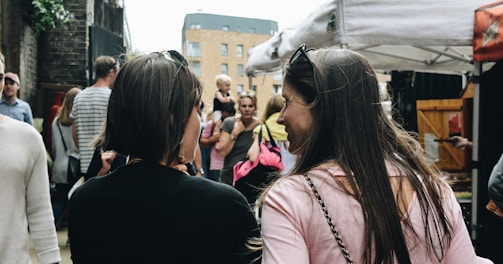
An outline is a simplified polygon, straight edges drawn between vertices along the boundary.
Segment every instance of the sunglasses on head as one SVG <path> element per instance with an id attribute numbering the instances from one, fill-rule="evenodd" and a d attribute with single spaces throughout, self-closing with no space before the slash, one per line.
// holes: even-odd
<path id="1" fill-rule="evenodd" d="M 188 65 L 188 63 L 184 56 L 177 51 L 175 50 L 169 50 L 165 51 L 159 52 L 163 55 L 168 59 L 174 62 L 179 65 L 189 66 Z"/>
<path id="2" fill-rule="evenodd" d="M 238 95 L 241 97 L 253 97 L 255 96 L 255 92 L 253 91 L 246 91 L 242 92 Z"/>
<path id="3" fill-rule="evenodd" d="M 314 66 L 313 64 L 307 55 L 307 51 L 308 52 L 315 50 L 312 48 L 307 49 L 306 44 L 301 44 L 299 48 L 298 48 L 296 52 L 294 52 L 289 61 L 289 64 L 292 64 L 299 60 L 300 58 L 304 58 L 305 59 L 312 65 L 314 70 Z"/>
<path id="4" fill-rule="evenodd" d="M 292 65 L 296 63 L 297 62 L 301 61 L 301 59 L 305 59 L 303 60 L 306 61 L 311 65 L 311 69 L 313 74 L 313 85 L 319 93 L 319 90 L 316 83 L 316 68 L 312 61 L 308 57 L 307 53 L 315 50 L 312 48 L 308 48 L 307 49 L 306 44 L 301 44 L 299 48 L 298 48 L 296 52 L 294 52 L 289 61 L 289 64 Z"/>
<path id="5" fill-rule="evenodd" d="M 184 56 L 177 51 L 175 50 L 166 50 L 159 53 L 161 54 L 167 59 L 172 61 L 179 66 L 173 78 L 174 80 L 178 74 L 183 66 L 188 67 L 189 65 L 187 61 Z"/>

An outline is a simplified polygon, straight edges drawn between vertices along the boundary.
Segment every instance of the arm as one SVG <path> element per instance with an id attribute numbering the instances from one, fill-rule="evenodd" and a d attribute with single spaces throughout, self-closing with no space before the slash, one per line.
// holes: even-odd
<path id="1" fill-rule="evenodd" d="M 199 143 L 196 148 L 195 154 L 195 158 L 193 162 L 195 169 L 195 176 L 204 176 L 202 175 L 206 172 L 202 171 L 202 160 L 201 153 L 199 145 Z"/>
<path id="2" fill-rule="evenodd" d="M 235 98 L 234 97 L 231 92 L 230 90 L 228 93 L 230 95 L 226 96 L 226 97 L 229 103 L 230 102 L 236 102 Z"/>
<path id="3" fill-rule="evenodd" d="M 259 153 L 260 148 L 260 144 L 258 141 L 258 135 L 256 134 L 253 135 L 254 140 L 248 151 L 247 156 L 251 163 L 254 163 Z"/>
<path id="4" fill-rule="evenodd" d="M 116 156 L 116 152 L 114 151 L 105 151 L 100 153 L 102 154 L 100 155 L 101 159 L 101 168 L 97 174 L 97 176 L 103 176 L 109 173 L 110 173 L 113 161 L 115 160 Z"/>
<path id="5" fill-rule="evenodd" d="M 27 169 L 27 174 L 30 174 L 27 178 L 26 195 L 26 213 L 28 225 L 35 249 L 40 263 L 56 263 L 61 261 L 56 230 L 55 231 L 54 219 L 50 199 L 48 174 L 47 169 L 47 159 L 45 147 L 40 136 L 33 144 L 34 160 L 32 164 L 32 168 Z"/>
<path id="6" fill-rule="evenodd" d="M 235 99 L 230 92 L 228 92 L 229 94 L 228 96 L 224 96 L 221 91 L 217 91 L 215 95 L 216 98 L 222 103 L 236 102 L 235 101 Z"/>
<path id="7" fill-rule="evenodd" d="M 231 141 L 231 136 L 228 132 L 224 131 L 223 130 L 220 134 L 220 136 L 219 140 L 216 144 L 215 147 L 222 157 L 226 157 L 229 154 L 233 147 L 235 142 L 235 138 L 234 137 Z"/>
<path id="8" fill-rule="evenodd" d="M 57 126 L 56 122 L 58 122 L 57 119 L 58 118 L 55 118 L 52 123 L 51 127 L 52 131 L 51 136 L 52 140 L 51 153 L 54 161 L 56 158 L 56 146 L 57 138 L 60 134 L 58 129 Z"/>
<path id="9" fill-rule="evenodd" d="M 220 135 L 220 125 L 216 125 L 211 119 L 204 128 L 200 138 L 200 145 L 203 147 L 211 147 L 214 143 L 218 142 Z M 216 122 L 221 124 L 221 121 Z"/>
<path id="10" fill-rule="evenodd" d="M 310 263 L 309 255 L 309 251 L 303 231 L 298 219 L 296 219 L 296 215 L 300 214 L 290 200 L 296 199 L 291 196 L 295 194 L 287 187 L 281 188 L 274 188 L 269 191 L 265 199 L 262 214 L 262 237 L 264 245 L 262 256 L 262 263 L 297 264 Z"/>
<path id="11" fill-rule="evenodd" d="M 27 123 L 31 124 L 32 126 L 34 125 L 32 112 L 30 107 L 31 106 L 27 105 L 26 116 L 23 118 L 26 120 L 23 120 Z"/>
<path id="12" fill-rule="evenodd" d="M 76 123 L 77 121 L 75 120 L 72 125 L 72 137 L 74 141 L 77 148 L 79 149 L 79 144 L 77 134 L 76 127 Z"/>
<path id="13" fill-rule="evenodd" d="M 222 157 L 226 157 L 231 151 L 238 136 L 245 128 L 242 122 L 236 118 L 233 125 L 226 119 L 227 123 L 222 125 L 222 129 L 218 143 L 216 144 L 216 148 L 219 152 Z M 230 130 L 229 127 L 233 127 Z"/>
<path id="14" fill-rule="evenodd" d="M 467 263 L 493 263 L 489 260 L 476 256 L 471 239 L 467 230 L 462 214 L 461 208 L 452 191 L 450 191 L 449 196 L 444 203 L 444 208 L 451 223 L 452 227 L 452 239 L 445 251 L 445 256 L 442 263 L 448 264 Z"/>
<path id="15" fill-rule="evenodd" d="M 465 138 L 458 136 L 454 136 L 450 139 L 454 139 L 455 141 L 453 144 L 454 147 L 456 148 L 465 149 L 465 147 L 469 147 L 467 148 L 472 149 L 472 142 Z"/>

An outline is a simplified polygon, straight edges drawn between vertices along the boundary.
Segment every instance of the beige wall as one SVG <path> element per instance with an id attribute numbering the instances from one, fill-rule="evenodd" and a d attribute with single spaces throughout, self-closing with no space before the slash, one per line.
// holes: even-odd
<path id="1" fill-rule="evenodd" d="M 189 61 L 200 61 L 200 67 L 201 75 L 199 76 L 204 88 L 203 96 L 202 98 L 206 106 L 206 110 L 211 111 L 213 103 L 213 98 L 216 91 L 215 77 L 221 73 L 221 64 L 224 63 L 228 64 L 228 74 L 232 80 L 231 91 L 237 99 L 237 85 L 243 85 L 245 91 L 250 90 L 249 79 L 244 71 L 246 66 L 248 50 L 272 37 L 271 35 L 266 35 L 238 32 L 231 32 L 216 30 L 190 29 L 185 31 L 186 37 L 183 52 Z M 253 85 L 257 85 L 258 111 L 258 117 L 260 117 L 268 99 L 274 94 L 273 84 L 281 85 L 281 80 L 274 80 L 274 75 L 266 75 L 253 78 Z M 191 57 L 187 55 L 188 42 L 200 42 L 201 57 Z M 228 44 L 228 56 L 224 58 L 221 54 L 221 44 Z M 237 45 L 243 45 L 243 58 L 238 58 L 236 54 L 236 49 Z M 237 77 L 237 71 L 238 64 L 243 64 L 243 77 Z"/>

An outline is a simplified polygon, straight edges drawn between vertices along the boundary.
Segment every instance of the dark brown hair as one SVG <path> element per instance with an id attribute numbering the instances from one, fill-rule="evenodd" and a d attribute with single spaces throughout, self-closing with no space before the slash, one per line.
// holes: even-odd
<path id="1" fill-rule="evenodd" d="M 119 72 L 114 83 L 109 102 L 105 129 L 104 150 L 112 150 L 125 155 L 130 155 L 156 164 L 166 156 L 168 165 L 178 156 L 185 128 L 194 106 L 199 105 L 202 91 L 199 80 L 186 65 L 173 60 L 167 52 L 157 52 L 136 57 L 126 63 Z"/>

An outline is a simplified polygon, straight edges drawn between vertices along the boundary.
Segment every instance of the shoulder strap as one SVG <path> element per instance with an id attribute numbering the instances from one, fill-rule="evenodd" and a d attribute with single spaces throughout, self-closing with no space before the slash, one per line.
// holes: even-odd
<path id="1" fill-rule="evenodd" d="M 347 264 L 353 264 L 353 260 L 350 256 L 349 252 L 346 247 L 332 221 L 332 219 L 328 212 L 328 211 L 319 193 L 313 183 L 310 177 L 306 174 L 303 175 L 311 188 L 317 200 L 320 205 L 324 215 L 331 230 L 347 262 Z"/>
<path id="2" fill-rule="evenodd" d="M 264 121 L 264 126 L 265 126 L 270 140 L 270 144 L 274 147 L 277 147 L 277 145 L 273 137 L 272 138 L 272 134 L 271 134 L 269 129 L 266 123 Z M 260 133 L 259 139 L 261 139 L 261 130 Z M 261 125 L 261 129 L 262 131 L 262 127 Z"/>
<path id="3" fill-rule="evenodd" d="M 56 120 L 57 126 L 61 136 L 62 142 L 66 153 L 68 151 L 67 148 L 62 132 L 61 128 L 60 127 L 59 120 Z"/>

